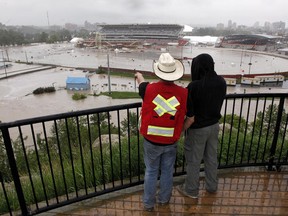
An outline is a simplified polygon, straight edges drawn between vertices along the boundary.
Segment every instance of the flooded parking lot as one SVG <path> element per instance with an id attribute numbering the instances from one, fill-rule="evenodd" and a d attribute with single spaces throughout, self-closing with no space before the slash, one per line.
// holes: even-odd
<path id="1" fill-rule="evenodd" d="M 6 122 L 28 118 L 73 111 L 93 108 L 138 102 L 142 99 L 135 99 L 119 100 L 104 96 L 92 96 L 93 92 L 98 94 L 101 91 L 108 91 L 108 77 L 104 75 L 90 74 L 91 86 L 91 90 L 85 93 L 90 94 L 86 99 L 78 101 L 72 99 L 73 92 L 65 89 L 67 76 L 84 76 L 87 74 L 80 70 L 59 67 L 0 80 L 0 121 Z M 73 67 L 85 67 L 96 68 L 101 65 L 107 66 L 107 52 L 88 49 L 76 49 L 72 44 L 63 44 L 61 45 L 44 45 L 14 48 L 9 49 L 9 59 L 15 60 L 25 61 L 27 55 L 28 61 L 56 64 Z M 242 65 L 250 59 L 249 54 L 238 51 L 237 52 L 218 50 L 214 48 L 204 48 L 198 47 L 191 50 L 188 46 L 183 52 L 183 56 L 192 57 L 204 52 L 209 53 L 214 56 L 216 69 L 219 74 L 236 73 L 241 69 L 237 68 L 242 54 Z M 153 59 L 158 59 L 160 51 L 154 51 L 140 52 L 134 53 L 109 53 L 111 67 L 135 69 L 151 71 Z M 253 54 L 252 58 L 255 62 L 255 67 L 259 62 L 259 68 L 257 67 L 257 73 L 266 72 L 288 71 L 288 60 L 276 57 Z M 228 93 L 240 93 L 288 92 L 288 85 L 286 80 L 282 87 L 276 87 L 272 88 L 266 87 L 242 87 L 240 86 L 228 87 Z M 114 76 L 110 78 L 112 91 L 138 91 L 134 78 L 124 78 Z M 35 88 L 53 86 L 58 90 L 53 93 L 38 95 L 31 94 Z M 19 70 L 26 66 L 17 64 L 12 66 L 9 70 Z M 190 73 L 189 64 L 187 60 L 184 64 L 186 68 L 186 73 Z M 179 55 L 177 48 L 171 48 L 170 52 Z M 186 86 L 187 82 L 178 82 L 181 86 Z M 251 68 L 251 72 L 256 71 Z"/>
<path id="2" fill-rule="evenodd" d="M 113 51 L 101 50 L 90 48 L 76 48 L 72 43 L 66 43 L 62 44 L 43 44 L 31 46 L 19 47 L 11 47 L 6 49 L 10 59 L 16 61 L 53 64 L 72 67 L 78 67 L 97 68 L 100 66 L 107 66 L 107 55 L 109 55 L 109 66 L 115 68 L 123 68 L 140 70 L 151 71 L 152 67 L 152 61 L 158 59 L 161 52 L 169 52 L 176 58 L 187 58 L 187 60 L 182 60 L 185 67 L 185 73 L 190 74 L 191 57 L 192 58 L 202 53 L 208 53 L 214 58 L 215 64 L 215 69 L 220 75 L 231 74 L 244 74 L 267 73 L 288 71 L 288 60 L 277 56 L 265 55 L 261 53 L 251 52 L 243 50 L 233 50 L 210 47 L 190 46 L 180 47 L 172 46 L 165 48 L 167 50 L 149 49 L 144 49 L 131 50 L 131 52 L 121 53 Z"/>

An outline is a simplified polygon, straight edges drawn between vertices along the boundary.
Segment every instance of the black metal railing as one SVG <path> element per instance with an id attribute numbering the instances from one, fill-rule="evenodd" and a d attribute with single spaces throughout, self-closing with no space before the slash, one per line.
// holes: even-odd
<path id="1" fill-rule="evenodd" d="M 141 106 L 141 102 L 123 105 L 92 109 L 35 118 L 0 124 L 1 133 L 0 140 L 0 214 L 6 213 L 10 214 L 33 215 L 96 196 L 136 185 L 142 184 L 144 177 L 144 165 L 142 155 L 142 143 L 143 139 L 138 133 L 138 122 Z M 222 117 L 220 121 L 219 146 L 218 150 L 219 162 L 219 169 L 235 167 L 260 166 L 266 166 L 268 170 L 280 170 L 282 165 L 287 165 L 288 151 L 288 136 L 287 132 L 288 116 L 286 111 L 288 106 L 288 94 L 239 94 L 227 95 L 222 108 Z M 174 175 L 185 175 L 185 163 L 183 151 L 183 136 L 179 142 Z"/>

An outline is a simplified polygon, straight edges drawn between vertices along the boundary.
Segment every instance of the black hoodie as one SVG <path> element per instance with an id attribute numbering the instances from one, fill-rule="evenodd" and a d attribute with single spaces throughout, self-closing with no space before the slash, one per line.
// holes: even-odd
<path id="1" fill-rule="evenodd" d="M 191 78 L 192 80 L 187 87 L 189 92 L 187 108 L 187 117 L 195 116 L 195 121 L 190 128 L 200 128 L 209 126 L 214 124 L 218 122 L 221 117 L 221 109 L 226 93 L 226 83 L 223 77 L 217 75 L 214 69 L 214 62 L 212 57 L 208 54 L 201 54 L 192 59 L 191 72 Z"/>

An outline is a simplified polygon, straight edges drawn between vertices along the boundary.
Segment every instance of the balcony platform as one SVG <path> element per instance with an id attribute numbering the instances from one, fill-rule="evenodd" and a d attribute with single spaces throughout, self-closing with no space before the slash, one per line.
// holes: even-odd
<path id="1" fill-rule="evenodd" d="M 173 194 L 169 205 L 164 206 L 160 206 L 156 204 L 154 212 L 149 212 L 143 211 L 142 197 L 143 191 L 143 185 L 123 190 L 97 197 L 43 213 L 38 215 L 45 216 L 50 216 L 55 215 L 62 216 L 67 215 L 84 216 L 109 215 L 126 216 L 155 215 L 159 216 L 174 215 L 263 215 L 288 215 L 288 166 L 282 166 L 280 172 L 274 171 L 268 171 L 263 168 L 241 168 L 235 169 L 219 170 L 219 176 L 218 192 L 215 194 L 210 194 L 205 191 L 204 184 L 204 177 L 202 176 L 200 180 L 200 194 L 199 199 L 193 199 L 183 196 L 177 191 L 176 186 L 180 184 L 184 181 L 185 176 L 175 177 L 174 182 Z"/>

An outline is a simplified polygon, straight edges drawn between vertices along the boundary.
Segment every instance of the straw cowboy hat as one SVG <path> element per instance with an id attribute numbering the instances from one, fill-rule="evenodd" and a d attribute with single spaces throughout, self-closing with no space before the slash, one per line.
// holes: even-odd
<path id="1" fill-rule="evenodd" d="M 185 69 L 181 61 L 175 59 L 168 53 L 162 53 L 159 58 L 159 60 L 153 63 L 153 69 L 156 76 L 163 80 L 168 81 L 174 81 L 179 79 L 183 76 Z"/>

